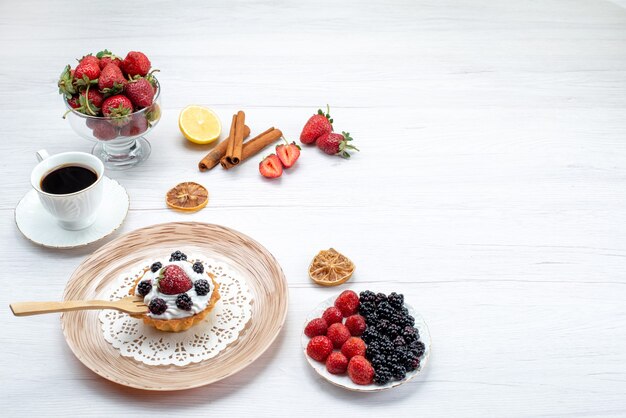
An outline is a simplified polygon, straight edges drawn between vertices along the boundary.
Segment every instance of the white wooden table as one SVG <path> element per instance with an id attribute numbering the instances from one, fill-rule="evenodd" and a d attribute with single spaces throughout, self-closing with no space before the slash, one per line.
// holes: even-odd
<path id="1" fill-rule="evenodd" d="M 626 416 L 626 66 L 626 11 L 616 1 L 318 1 L 215 2 L 155 1 L 143 3 L 1 1 L 0 6 L 1 264 L 0 410 L 3 416 L 354 416 Z M 164 113 L 160 125 L 148 136 L 154 150 L 146 164 L 131 171 L 107 173 L 125 186 L 131 197 L 131 209 L 123 227 L 113 237 L 155 223 L 189 220 L 223 224 L 256 238 L 278 258 L 289 281 L 291 301 L 286 326 L 274 345 L 254 364 L 230 378 L 204 388 L 176 393 L 147 393 L 111 384 L 82 366 L 65 344 L 57 315 L 15 319 L 6 305 L 11 301 L 58 299 L 76 266 L 101 244 L 69 251 L 43 249 L 29 243 L 14 226 L 13 207 L 29 189 L 29 174 L 39 147 L 54 152 L 91 149 L 61 118 L 63 108 L 54 83 L 63 66 L 83 53 L 105 48 L 124 53 L 132 48 L 145 51 L 161 71 Z M 373 395 L 350 394 L 323 381 L 308 368 L 298 340 L 306 312 L 337 290 L 315 287 L 305 274 L 311 257 L 320 249 L 333 246 L 354 259 L 358 270 L 347 288 L 401 292 L 428 320 L 433 339 L 432 359 L 422 376 L 397 389 Z M 277 181 L 263 181 L 257 170 L 258 158 L 232 171 L 197 172 L 197 162 L 208 150 L 185 142 L 177 128 L 178 111 L 191 102 L 213 107 L 225 123 L 237 109 L 244 109 L 253 132 L 275 125 L 296 140 L 304 122 L 318 107 L 330 103 L 336 129 L 349 131 L 362 151 L 349 162 L 324 155 L 314 148 L 305 148 L 297 167 Z M 188 180 L 200 182 L 210 190 L 210 205 L 199 213 L 184 215 L 166 209 L 163 195 L 173 184 Z"/>

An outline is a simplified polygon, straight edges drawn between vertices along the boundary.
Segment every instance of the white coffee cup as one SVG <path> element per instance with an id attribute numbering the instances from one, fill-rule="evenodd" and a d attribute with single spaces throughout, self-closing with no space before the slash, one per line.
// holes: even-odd
<path id="1" fill-rule="evenodd" d="M 104 185 L 102 180 L 104 176 L 104 166 L 101 160 L 91 154 L 80 152 L 68 152 L 50 155 L 44 149 L 35 153 L 39 162 L 33 169 L 31 175 L 31 185 L 37 192 L 43 207 L 55 218 L 62 228 L 69 230 L 79 230 L 89 227 L 95 222 L 102 200 Z M 77 192 L 66 194 L 53 194 L 43 191 L 41 187 L 42 179 L 48 174 L 58 168 L 70 165 L 76 165 L 88 168 L 95 172 L 98 179 L 88 187 Z"/>

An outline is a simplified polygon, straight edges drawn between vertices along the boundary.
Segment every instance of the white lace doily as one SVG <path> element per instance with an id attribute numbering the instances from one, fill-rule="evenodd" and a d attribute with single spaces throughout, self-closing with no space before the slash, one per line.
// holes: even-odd
<path id="1" fill-rule="evenodd" d="M 201 258 L 206 271 L 215 274 L 215 279 L 219 284 L 220 299 L 211 313 L 200 323 L 195 325 L 186 331 L 176 333 L 160 331 L 122 312 L 111 310 L 103 310 L 99 315 L 105 339 L 120 351 L 121 355 L 129 357 L 149 365 L 174 365 L 181 366 L 213 358 L 231 343 L 235 341 L 251 317 L 252 296 L 243 277 L 227 264 L 211 259 Z M 136 280 L 151 263 L 137 267 L 121 275 L 111 286 L 108 298 L 114 300 L 127 296 Z M 198 256 L 188 257 L 193 262 L 201 259 Z"/>

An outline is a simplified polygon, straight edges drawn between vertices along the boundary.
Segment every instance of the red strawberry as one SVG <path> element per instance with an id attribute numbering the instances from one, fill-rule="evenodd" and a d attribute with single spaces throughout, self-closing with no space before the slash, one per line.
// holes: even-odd
<path id="1" fill-rule="evenodd" d="M 323 134 L 332 132 L 333 128 L 332 126 L 333 120 L 329 114 L 329 108 L 327 105 L 327 112 L 325 113 L 320 109 L 318 109 L 318 113 L 310 117 L 303 129 L 300 136 L 300 141 L 305 144 L 312 144 Z"/>
<path id="2" fill-rule="evenodd" d="M 326 361 L 326 367 L 329 373 L 334 374 L 342 374 L 346 372 L 348 364 L 348 360 L 345 355 L 340 352 L 332 352 L 328 357 Z"/>
<path id="3" fill-rule="evenodd" d="M 352 336 L 360 336 L 365 331 L 366 327 L 366 322 L 364 316 L 358 315 L 352 315 L 347 318 L 345 322 L 346 327 L 348 328 Z"/>
<path id="4" fill-rule="evenodd" d="M 122 127 L 120 131 L 120 135 L 125 136 L 135 136 L 139 135 L 143 133 L 147 130 L 149 125 L 145 115 L 141 113 L 137 113 L 132 115 L 130 123 L 129 123 Z"/>
<path id="5" fill-rule="evenodd" d="M 341 323 L 335 323 L 330 325 L 327 332 L 327 336 L 332 342 L 335 348 L 341 348 L 344 343 L 351 337 L 350 333 L 346 326 Z"/>
<path id="6" fill-rule="evenodd" d="M 326 133 L 319 137 L 317 141 L 317 146 L 324 152 L 330 155 L 338 155 L 344 158 L 349 158 L 350 156 L 347 150 L 353 150 L 360 151 L 348 142 L 353 140 L 347 132 L 342 132 L 342 134 L 332 133 Z"/>
<path id="7" fill-rule="evenodd" d="M 344 317 L 347 317 L 355 314 L 358 312 L 359 304 L 359 296 L 355 292 L 350 290 L 345 290 L 347 291 L 342 292 L 335 301 L 335 305 L 341 312 Z"/>
<path id="8" fill-rule="evenodd" d="M 98 81 L 98 86 L 99 90 L 106 94 L 116 94 L 121 92 L 124 88 L 127 83 L 122 72 L 118 66 L 114 64 L 108 64 L 102 71 L 100 77 Z"/>
<path id="9" fill-rule="evenodd" d="M 351 337 L 341 346 L 341 352 L 349 359 L 355 356 L 365 356 L 366 345 L 362 339 L 357 337 Z"/>
<path id="10" fill-rule="evenodd" d="M 122 95 L 115 95 L 108 98 L 104 100 L 102 107 L 102 111 L 104 116 L 109 117 L 117 117 L 126 116 L 133 112 L 133 106 L 130 100 L 126 96 Z"/>
<path id="11" fill-rule="evenodd" d="M 300 147 L 293 141 L 290 145 L 285 139 L 286 144 L 280 144 L 276 146 L 276 153 L 285 168 L 289 168 L 293 166 L 299 157 L 300 155 Z"/>
<path id="12" fill-rule="evenodd" d="M 101 69 L 104 69 L 108 64 L 112 63 L 117 66 L 120 67 L 121 63 L 122 62 L 120 58 L 115 55 L 111 52 L 105 49 L 105 50 L 101 51 L 96 54 L 96 56 L 99 60 L 99 65 Z"/>
<path id="13" fill-rule="evenodd" d="M 118 134 L 117 127 L 109 123 L 105 120 L 100 120 L 94 119 L 91 123 L 88 119 L 88 125 L 93 125 L 93 135 L 100 140 L 106 141 L 116 138 Z"/>
<path id="14" fill-rule="evenodd" d="M 104 100 L 103 95 L 95 88 L 91 89 L 89 84 L 86 89 L 80 92 L 75 101 L 71 99 L 67 101 L 75 110 L 84 114 L 91 116 L 98 116 Z M 63 115 L 64 119 L 69 111 Z"/>
<path id="15" fill-rule="evenodd" d="M 150 70 L 151 64 L 149 60 L 146 55 L 141 52 L 134 51 L 130 51 L 127 55 L 122 62 L 121 67 L 122 69 L 128 76 L 133 77 L 137 75 L 142 76 L 146 76 Z"/>
<path id="16" fill-rule="evenodd" d="M 116 58 L 107 57 L 103 57 L 105 58 L 100 59 L 99 65 L 101 69 L 103 69 L 109 64 L 113 64 L 119 67 L 121 67 L 121 62 L 122 62 L 119 58 L 115 57 Z"/>
<path id="17" fill-rule="evenodd" d="M 328 326 L 325 320 L 321 318 L 315 318 L 308 323 L 305 328 L 304 333 L 307 337 L 311 338 L 320 335 L 326 335 L 327 330 Z"/>
<path id="18" fill-rule="evenodd" d="M 372 383 L 374 375 L 374 369 L 365 357 L 358 355 L 351 358 L 348 365 L 348 373 L 350 377 L 353 382 L 359 385 L 367 385 Z"/>
<path id="19" fill-rule="evenodd" d="M 325 336 L 314 336 L 309 342 L 306 350 L 308 355 L 315 360 L 322 362 L 326 359 L 333 350 L 333 344 L 329 338 Z"/>
<path id="20" fill-rule="evenodd" d="M 77 95 L 71 96 L 72 97 L 67 100 L 68 105 L 74 109 L 78 108 L 80 106 L 78 102 L 79 96 Z"/>
<path id="21" fill-rule="evenodd" d="M 189 290 L 194 286 L 191 280 L 179 265 L 170 265 L 165 267 L 161 274 L 163 277 L 159 276 L 158 285 L 159 291 L 164 294 L 173 295 L 183 293 Z"/>
<path id="22" fill-rule="evenodd" d="M 124 93 L 131 101 L 136 108 L 141 108 L 150 106 L 153 102 L 155 91 L 150 82 L 145 78 L 141 77 L 129 82 L 125 87 Z"/>
<path id="23" fill-rule="evenodd" d="M 90 54 L 89 54 L 85 56 L 84 56 L 79 60 L 79 64 L 97 64 L 99 63 L 99 59 L 97 57 Z"/>
<path id="24" fill-rule="evenodd" d="M 338 308 L 333 306 L 326 309 L 323 313 L 322 317 L 326 322 L 329 326 L 335 323 L 341 323 L 343 319 L 343 316 L 341 312 Z"/>
<path id="25" fill-rule="evenodd" d="M 271 154 L 262 160 L 259 165 L 259 170 L 262 175 L 267 178 L 277 178 L 281 176 L 283 171 L 282 164 L 280 160 L 275 154 Z"/>
<path id="26" fill-rule="evenodd" d="M 74 77 L 79 85 L 87 85 L 91 81 L 97 80 L 99 78 L 100 74 L 99 60 L 95 56 L 87 55 L 80 60 L 77 66 L 74 71 Z"/>

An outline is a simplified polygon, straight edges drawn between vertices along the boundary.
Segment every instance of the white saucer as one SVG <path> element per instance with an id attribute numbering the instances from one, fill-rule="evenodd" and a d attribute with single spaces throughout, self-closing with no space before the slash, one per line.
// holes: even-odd
<path id="1" fill-rule="evenodd" d="M 431 349 L 431 340 L 429 331 L 424 319 L 411 305 L 404 303 L 408 310 L 415 320 L 415 328 L 419 330 L 420 340 L 425 344 L 425 351 L 420 360 L 420 366 L 415 370 L 407 373 L 405 378 L 401 381 L 393 380 L 384 385 L 378 385 L 374 384 L 366 385 L 357 385 L 349 378 L 347 374 L 339 375 L 332 374 L 328 372 L 324 363 L 315 361 L 307 355 L 306 349 L 310 339 L 302 331 L 301 338 L 301 344 L 305 357 L 314 370 L 323 378 L 335 385 L 352 391 L 361 392 L 377 392 L 393 388 L 401 385 L 409 381 L 418 375 L 426 365 L 430 355 Z M 334 306 L 334 302 L 338 295 L 334 295 L 320 303 L 314 310 L 310 312 L 305 321 L 303 329 L 312 319 L 321 317 L 323 312 L 330 306 Z"/>
<path id="2" fill-rule="evenodd" d="M 99 240 L 113 233 L 123 222 L 128 212 L 129 206 L 129 197 L 125 189 L 116 181 L 105 176 L 103 180 L 104 184 L 104 192 L 103 201 L 97 218 L 93 225 L 82 230 L 72 231 L 63 229 L 41 204 L 36 191 L 32 189 L 21 199 L 15 210 L 15 220 L 18 228 L 25 237 L 36 244 L 52 248 L 73 248 L 87 245 Z"/>

